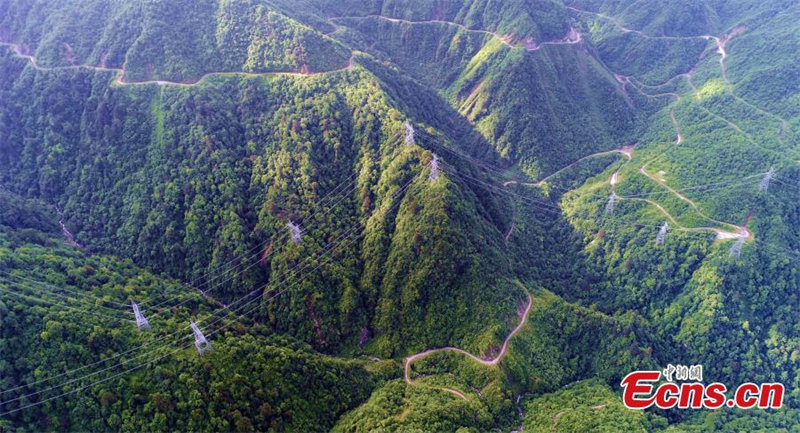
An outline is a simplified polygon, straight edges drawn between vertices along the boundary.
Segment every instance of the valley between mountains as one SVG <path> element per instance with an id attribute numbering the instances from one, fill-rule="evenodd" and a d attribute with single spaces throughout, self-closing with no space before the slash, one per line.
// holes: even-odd
<path id="1" fill-rule="evenodd" d="M 788 430 L 800 420 L 800 320 L 799 137 L 798 7 L 785 1 L 680 2 L 589 0 L 552 1 L 226 0 L 124 2 L 108 0 L 1 0 L 0 5 L 0 349 L 0 431 L 459 431 L 629 431 L 660 432 Z M 782 410 L 631 411 L 620 401 L 620 379 L 634 370 L 659 370 L 668 364 L 703 365 L 706 383 L 782 382 L 787 389 Z"/>

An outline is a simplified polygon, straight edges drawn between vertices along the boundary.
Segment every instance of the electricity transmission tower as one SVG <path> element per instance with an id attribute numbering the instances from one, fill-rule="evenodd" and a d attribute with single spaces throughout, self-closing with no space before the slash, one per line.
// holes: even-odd
<path id="1" fill-rule="evenodd" d="M 145 330 L 150 330 L 151 328 L 147 319 L 140 311 L 139 306 L 133 301 L 131 301 L 131 305 L 134 313 L 137 327 L 140 331 Z"/>
<path id="2" fill-rule="evenodd" d="M 191 324 L 195 340 L 195 345 L 198 350 L 199 354 L 202 355 L 207 351 L 214 352 L 214 350 L 202 332 L 193 320 Z"/>

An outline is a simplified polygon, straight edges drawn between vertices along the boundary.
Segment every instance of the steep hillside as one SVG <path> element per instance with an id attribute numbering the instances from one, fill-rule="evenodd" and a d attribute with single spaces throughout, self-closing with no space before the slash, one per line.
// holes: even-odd
<path id="1" fill-rule="evenodd" d="M 252 319 L 253 304 L 241 302 L 224 309 L 196 293 L 192 288 L 153 275 L 125 261 L 103 256 L 91 256 L 65 243 L 56 227 L 55 210 L 35 202 L 22 200 L 0 189 L 0 301 L 0 345 L 4 354 L 0 361 L 4 373 L 0 379 L 0 428 L 22 426 L 35 430 L 204 430 L 301 430 L 331 426 L 338 415 L 362 402 L 387 370 L 370 362 L 344 361 L 320 355 L 306 345 L 288 338 L 271 335 Z M 190 319 L 196 321 L 211 341 L 216 352 L 199 358 L 191 338 Z M 152 329 L 138 332 L 128 302 L 138 301 Z"/>
<path id="2" fill-rule="evenodd" d="M 685 357 L 702 363 L 712 378 L 729 383 L 782 380 L 791 388 L 799 373 L 795 362 L 797 332 L 786 324 L 796 322 L 798 232 L 794 229 L 797 218 L 797 114 L 789 101 L 797 96 L 793 81 L 784 79 L 788 59 L 796 58 L 795 25 L 788 22 L 799 13 L 796 8 L 782 9 L 778 3 L 733 2 L 737 5 L 705 5 L 709 22 L 696 29 L 681 28 L 677 17 L 686 13 L 680 5 L 668 5 L 646 19 L 612 4 L 577 5 L 589 11 L 575 12 L 601 35 L 610 35 L 604 45 L 617 48 L 616 39 L 640 40 L 642 44 L 669 36 L 671 42 L 693 47 L 699 37 L 709 47 L 687 53 L 688 66 L 677 68 L 674 75 L 654 77 L 647 62 L 615 48 L 600 50 L 607 64 L 628 65 L 619 75 L 629 91 L 664 105 L 656 112 L 629 160 L 614 165 L 564 197 L 563 204 L 572 223 L 585 237 L 584 253 L 594 269 L 583 276 L 579 286 L 566 296 L 607 311 L 634 310 L 649 318 L 664 338 L 687 350 Z M 662 245 L 657 244 L 659 230 L 665 233 Z M 792 392 L 790 405 L 796 405 L 797 394 Z"/>
<path id="3" fill-rule="evenodd" d="M 276 330 L 288 332 L 323 349 L 337 351 L 379 336 L 372 350 L 381 355 L 402 353 L 406 348 L 463 341 L 498 319 L 496 315 L 520 296 L 503 281 L 511 276 L 502 239 L 511 219 L 508 202 L 479 196 L 444 176 L 437 183 L 427 180 L 431 154 L 416 145 L 404 145 L 404 118 L 387 92 L 387 84 L 363 67 L 306 77 L 277 75 L 211 77 L 196 86 L 109 84 L 108 73 L 82 69 L 36 70 L 28 59 L 6 52 L 4 121 L 5 145 L 2 181 L 14 190 L 60 205 L 78 244 L 123 257 L 154 270 L 195 283 L 222 300 L 230 300 L 260 286 L 268 293 L 276 288 L 270 277 L 327 248 L 336 248 L 337 261 L 307 267 L 316 276 L 265 307 L 265 314 Z M 440 146 L 452 146 L 450 138 L 481 141 L 446 124 L 428 140 Z M 299 224 L 303 240 L 297 244 L 289 241 L 287 223 Z"/>
<path id="4" fill-rule="evenodd" d="M 637 112 L 604 64 L 599 61 L 592 42 L 573 26 L 567 8 L 548 1 L 504 2 L 499 6 L 477 1 L 450 8 L 438 2 L 399 5 L 389 2 L 371 7 L 325 4 L 328 22 L 336 29 L 332 35 L 359 49 L 396 64 L 404 72 L 435 89 L 492 144 L 500 155 L 519 165 L 524 172 L 533 177 L 543 177 L 588 154 L 608 149 L 631 140 Z"/>
<path id="5" fill-rule="evenodd" d="M 369 432 L 378 429 L 388 431 L 430 430 L 443 431 L 456 431 L 460 428 L 487 432 L 497 425 L 509 430 L 521 423 L 538 422 L 542 413 L 520 403 L 522 396 L 529 393 L 536 395 L 555 391 L 579 378 L 598 377 L 597 383 L 615 383 L 631 369 L 650 368 L 659 363 L 650 354 L 668 356 L 669 352 L 650 337 L 642 322 L 631 315 L 624 317 L 610 317 L 569 304 L 547 291 L 535 290 L 526 305 L 521 303 L 513 319 L 517 322 L 516 330 L 508 333 L 503 347 L 495 347 L 486 352 L 473 355 L 458 348 L 447 348 L 431 350 L 406 358 L 405 382 L 398 380 L 388 383 L 374 392 L 365 404 L 343 417 L 333 431 Z M 600 346 L 591 343 L 602 337 L 608 344 Z M 524 414 L 530 411 L 536 415 L 530 419 Z"/>
<path id="6" fill-rule="evenodd" d="M 197 2 L 154 1 L 138 2 L 110 1 L 102 0 L 61 2 L 44 0 L 40 1 L 6 1 L 0 8 L 0 41 L 17 44 L 23 53 L 35 56 L 41 66 L 48 67 L 80 65 L 121 70 L 123 81 L 167 80 L 181 82 L 193 82 L 210 72 L 260 72 L 277 71 L 306 73 L 344 68 L 351 53 L 345 47 L 259 2 L 205 0 Z"/>
<path id="7" fill-rule="evenodd" d="M 800 248 L 797 32 L 800 9 L 788 1 L 505 1 L 305 0 L 165 2 L 0 1 L 0 367 L 0 427 L 29 430 L 378 431 L 598 430 L 665 431 L 742 430 L 789 427 L 798 419 L 800 372 L 800 279 L 796 271 Z M 785 382 L 787 408 L 774 417 L 755 412 L 627 412 L 616 398 L 620 378 L 634 369 L 659 369 L 667 364 L 703 364 L 706 382 Z M 197 356 L 190 319 L 201 325 L 215 351 Z M 154 329 L 138 332 L 129 302 L 138 302 Z"/>
<path id="8" fill-rule="evenodd" d="M 557 392 L 532 399 L 526 403 L 525 412 L 529 414 L 525 419 L 525 431 L 538 432 L 607 431 L 648 432 L 667 425 L 667 420 L 641 411 L 631 411 L 624 407 L 613 391 L 600 381 L 588 380 L 571 384 Z"/>

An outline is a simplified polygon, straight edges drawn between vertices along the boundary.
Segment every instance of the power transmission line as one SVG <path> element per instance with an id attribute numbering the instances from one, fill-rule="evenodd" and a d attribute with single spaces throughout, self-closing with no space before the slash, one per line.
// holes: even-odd
<path id="1" fill-rule="evenodd" d="M 193 287 L 196 285 L 200 287 L 207 286 L 213 281 L 238 268 L 242 265 L 241 257 L 235 257 L 229 261 L 206 273 L 206 275 L 198 277 L 191 281 L 188 286 Z M 356 172 L 335 188 L 320 199 L 318 203 L 322 203 L 329 198 L 342 195 L 337 201 L 329 206 L 332 208 L 339 204 L 346 196 L 342 194 L 348 190 L 351 184 L 355 190 L 355 179 L 359 173 Z M 266 243 L 257 245 L 244 254 L 250 254 L 250 257 L 256 257 L 261 255 L 263 250 L 270 243 Z M 209 279 L 207 278 L 209 273 L 215 273 L 219 271 L 224 267 L 227 267 L 239 260 L 239 264 L 231 268 L 226 269 L 223 273 L 216 275 Z M 176 296 L 171 298 L 149 306 L 150 310 L 175 300 Z M 309 219 L 317 215 L 319 208 L 317 208 L 306 218 Z M 211 291 L 209 290 L 202 290 L 196 287 L 203 295 Z M 284 239 L 287 236 L 281 235 L 278 240 Z M 147 302 L 141 302 L 142 305 L 147 306 Z M 340 191 L 343 187 L 348 189 Z M 202 284 L 196 284 L 202 280 Z M 229 277 L 226 282 L 231 280 Z M 219 284 L 214 287 L 219 287 Z"/>
<path id="2" fill-rule="evenodd" d="M 85 296 L 105 303 L 117 305 L 115 308 L 127 309 L 130 305 L 94 296 L 87 292 L 78 292 L 61 287 L 48 282 L 33 279 L 20 275 L 13 274 L 4 270 L 0 270 L 0 274 L 4 275 L 11 278 L 14 278 L 35 284 L 50 287 L 54 289 L 63 291 L 78 296 Z"/>
<path id="3" fill-rule="evenodd" d="M 156 340 L 141 346 L 134 348 L 122 353 L 107 359 L 99 361 L 95 363 L 73 370 L 42 380 L 27 385 L 29 386 L 33 385 L 54 379 L 83 369 L 89 367 L 102 363 L 120 356 L 131 352 L 148 346 L 161 340 Z M 23 388 L 24 387 L 18 387 L 4 391 L 0 391 L 0 395 L 16 390 Z M 163 339 L 177 334 L 177 331 L 162 338 Z M 223 284 L 232 278 L 228 278 L 227 280 L 220 283 L 215 287 L 217 287 Z M 289 270 L 286 272 L 290 272 L 298 267 L 299 264 Z M 255 292 L 251 292 L 251 293 L 247 295 L 251 295 Z M 327 245 L 332 245 L 332 242 Z M 410 184 L 406 184 L 406 188 L 407 186 Z"/>
<path id="4" fill-rule="evenodd" d="M 76 378 L 59 385 L 52 386 L 43 390 L 17 397 L 17 398 L 3 402 L 0 402 L 0 406 L 34 396 L 50 390 L 65 386 L 66 385 L 98 374 L 116 367 L 124 365 L 135 359 L 137 359 L 154 352 L 159 349 L 155 349 L 147 353 L 138 356 L 128 361 L 124 361 L 115 365 L 82 377 Z M 64 396 L 109 380 L 111 378 L 107 378 L 54 397 L 9 411 L 0 414 L 1 416 L 16 412 L 31 407 L 36 406 L 60 397 Z M 414 179 L 412 179 L 392 195 L 392 198 L 399 196 L 413 183 Z M 239 311 L 247 305 L 259 298 L 254 298 L 241 306 L 234 310 L 231 310 L 227 307 L 223 309 L 235 313 Z M 287 291 L 299 283 L 299 281 L 297 281 L 290 286 L 285 288 L 271 297 L 269 298 L 272 299 Z M 353 227 L 345 233 L 349 234 L 340 236 L 339 239 L 348 238 L 353 234 L 357 227 Z M 112 376 L 112 378 L 139 368 L 140 367 L 154 361 L 149 361 L 141 365 L 137 366 L 122 373 Z M 215 324 L 222 320 L 222 317 L 205 326 L 206 328 Z M 245 299 L 261 289 L 252 292 L 239 300 L 237 302 Z M 396 202 L 398 203 L 393 203 L 390 210 L 399 205 L 401 201 Z M 329 244 L 328 252 L 334 246 L 335 241 Z M 321 267 L 324 263 L 320 263 L 312 272 Z M 290 271 L 300 266 L 300 264 L 296 264 Z M 218 330 L 210 333 L 209 336 L 210 336 L 219 331 Z M 311 260 L 313 257 L 308 257 L 305 261 Z M 170 354 L 157 359 L 159 361 Z M 178 350 L 170 353 L 176 353 L 184 348 Z M 165 337 L 156 341 L 164 340 L 167 337 Z M 22 387 L 18 387 L 14 390 L 24 388 Z M 186 337 L 177 340 L 180 341 L 186 338 Z M 248 313 L 254 311 L 252 308 Z M 0 394 L 7 392 L 3 390 Z M 231 325 L 227 325 L 222 328 L 225 328 Z M 79 368 L 73 371 L 81 370 Z M 65 374 L 57 376 L 61 377 Z M 175 335 L 176 333 L 170 334 Z M 296 275 L 300 272 L 294 274 Z M 41 383 L 42 381 L 37 382 Z"/>
<path id="5" fill-rule="evenodd" d="M 47 304 L 56 307 L 79 312 L 84 314 L 102 317 L 105 319 L 110 319 L 117 321 L 133 322 L 133 320 L 122 318 L 118 316 L 112 316 L 105 314 L 74 307 L 47 300 L 18 293 L 6 288 L 0 288 L 0 292 L 6 293 L 13 296 L 32 301 Z M 0 282 L 4 282 L 8 284 L 13 284 L 14 282 L 0 277 Z"/>
<path id="6" fill-rule="evenodd" d="M 163 348 L 163 346 L 160 346 L 147 352 L 138 355 L 128 360 L 125 360 L 113 365 L 83 376 L 68 380 L 65 382 L 34 392 L 19 396 L 10 400 L 0 402 L 0 406 L 4 406 L 11 403 L 38 395 L 79 381 L 99 374 L 130 363 L 135 360 L 144 358 L 154 353 Z M 223 308 L 221 312 L 228 311 L 238 312 L 243 307 L 255 301 L 259 297 L 253 297 L 253 295 L 262 291 L 262 289 L 256 289 L 230 305 L 233 305 L 246 299 L 251 297 L 253 298 L 242 306 L 232 310 L 229 307 Z M 164 341 L 170 337 L 186 331 L 192 330 L 191 325 L 183 328 L 166 336 L 162 337 L 147 344 L 148 345 Z M 184 340 L 193 338 L 188 333 L 174 342 L 179 343 Z M 222 316 L 205 326 L 207 327 L 213 325 L 222 320 Z M 106 362 L 114 358 L 109 358 L 99 362 Z M 52 377 L 50 380 L 57 377 L 63 377 L 64 374 Z M 28 387 L 33 384 L 15 388 L 20 389 L 24 387 Z M 292 270 L 300 266 L 298 263 Z M 311 256 L 305 260 L 311 260 Z M 15 412 L 10 410 L 8 413 Z M 44 382 L 40 380 L 38 383 Z M 16 410 L 21 410 L 21 407 Z"/>
<path id="7" fill-rule="evenodd" d="M 18 281 L 11 279 L 16 277 L 7 273 L 0 272 L 6 275 L 11 275 L 11 278 L 4 278 L 0 275 L 0 279 L 21 288 L 62 299 L 62 302 L 74 302 L 83 304 L 92 309 L 101 309 L 108 313 L 118 314 L 127 311 L 119 309 L 112 308 L 97 304 L 97 301 L 103 302 L 102 298 L 95 297 L 88 294 L 81 296 L 78 294 L 71 296 L 51 290 L 45 287 L 59 287 L 30 279 Z M 92 299 L 96 302 L 91 302 Z"/>

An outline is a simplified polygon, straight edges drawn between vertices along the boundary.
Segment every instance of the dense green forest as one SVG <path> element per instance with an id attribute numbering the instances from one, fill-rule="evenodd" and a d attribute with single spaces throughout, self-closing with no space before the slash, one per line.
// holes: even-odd
<path id="1" fill-rule="evenodd" d="M 800 243 L 800 159 L 797 6 L 787 1 L 462 0 L 117 1 L 0 0 L 0 431 L 629 431 L 786 431 L 800 420 L 800 277 L 797 272 Z M 621 404 L 619 382 L 631 370 L 663 368 L 667 363 L 703 364 L 706 383 L 783 382 L 788 392 L 781 411 L 630 411 Z M 197 322 L 215 351 L 198 356 L 189 321 Z M 130 301 L 138 304 L 153 329 L 138 331 Z"/>
<path id="2" fill-rule="evenodd" d="M 190 82 L 209 72 L 256 72 L 277 71 L 304 72 L 332 70 L 345 67 L 350 53 L 344 46 L 259 2 L 251 1 L 210 1 L 192 2 L 190 7 L 181 3 L 163 1 L 137 2 L 96 0 L 91 2 L 5 1 L 1 7 L 2 17 L 0 39 L 12 41 L 37 58 L 39 65 L 46 67 L 78 65 L 89 65 L 125 69 L 124 79 L 129 82 L 159 79 Z"/>
<path id="3" fill-rule="evenodd" d="M 53 208 L 0 191 L 0 325 L 0 348 L 14 357 L 2 357 L 0 387 L 3 391 L 3 412 L 69 392 L 70 398 L 56 399 L 12 416 L 10 425 L 5 415 L 0 427 L 28 426 L 31 431 L 185 430 L 204 431 L 300 430 L 331 426 L 338 415 L 360 403 L 373 387 L 397 373 L 388 366 L 367 361 L 345 361 L 318 354 L 308 345 L 277 334 L 247 316 L 235 316 L 182 284 L 159 277 L 133 265 L 131 261 L 87 254 L 62 243 Z M 218 332 L 213 341 L 214 354 L 199 358 L 190 340 L 189 319 L 195 320 L 209 332 Z M 131 313 L 123 306 L 129 300 L 141 302 L 154 331 L 138 332 Z M 16 399 L 32 391 L 41 392 L 36 396 Z M 134 367 L 139 367 L 128 375 L 118 375 Z M 83 364 L 93 368 L 81 371 L 76 368 Z M 39 383 L 34 388 L 26 388 L 27 383 Z"/>

